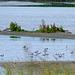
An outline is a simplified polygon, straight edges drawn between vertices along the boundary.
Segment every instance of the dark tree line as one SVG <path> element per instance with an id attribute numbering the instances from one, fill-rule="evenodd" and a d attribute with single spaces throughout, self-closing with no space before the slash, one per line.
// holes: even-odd
<path id="1" fill-rule="evenodd" d="M 38 2 L 75 2 L 75 0 L 0 0 L 1 1 L 27 1 Z"/>

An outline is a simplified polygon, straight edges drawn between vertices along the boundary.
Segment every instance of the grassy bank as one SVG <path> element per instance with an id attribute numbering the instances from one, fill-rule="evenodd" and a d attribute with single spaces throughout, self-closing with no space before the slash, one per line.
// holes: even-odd
<path id="1" fill-rule="evenodd" d="M 42 62 L 27 62 L 23 63 L 25 62 L 21 63 L 20 62 L 14 63 L 12 62 L 6 63 L 2 64 L 4 63 L 0 63 L 0 65 L 4 66 L 6 68 L 6 72 L 5 75 L 74 75 L 75 73 L 75 62 L 52 62 L 44 61 Z"/>

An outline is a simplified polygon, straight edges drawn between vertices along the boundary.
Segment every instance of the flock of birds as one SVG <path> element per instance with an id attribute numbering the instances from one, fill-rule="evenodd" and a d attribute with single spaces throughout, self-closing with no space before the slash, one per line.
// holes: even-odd
<path id="1" fill-rule="evenodd" d="M 36 51 L 35 52 L 30 54 L 31 56 L 31 57 L 40 55 L 42 52 L 39 52 L 38 50 Z M 41 55 L 43 56 L 45 56 L 49 55 L 47 52 L 48 48 L 45 48 L 43 52 L 45 52 Z"/>
<path id="2" fill-rule="evenodd" d="M 42 54 L 42 56 L 48 56 L 49 55 L 48 50 L 48 48 L 44 48 L 43 55 L 41 51 L 40 53 L 39 50 L 36 51 L 30 54 L 30 55 L 33 59 L 34 56 L 40 56 L 38 55 Z M 55 56 L 58 56 L 60 58 L 64 57 L 65 53 L 56 53 Z M 28 47 L 24 46 L 23 48 L 26 50 L 28 50 Z M 73 50 L 72 52 L 71 50 L 70 54 L 74 54 Z M 67 46 L 66 47 L 67 49 Z"/>
<path id="3" fill-rule="evenodd" d="M 49 55 L 48 50 L 48 48 L 44 48 L 43 55 L 41 51 L 40 53 L 39 50 L 36 51 L 30 54 L 31 57 L 37 56 L 41 54 L 42 54 L 42 56 L 48 56 Z M 59 56 L 57 57 L 61 58 L 66 54 L 64 53 L 60 54 L 62 53 L 56 53 L 55 56 Z M 23 46 L 24 50 L 28 50 L 28 46 L 27 48 L 24 44 L 24 48 Z M 3 55 L 1 52 L 0 57 L 4 57 L 4 53 Z M 71 50 L 70 54 L 74 54 L 73 50 L 72 52 Z M 66 47 L 67 49 L 67 46 Z"/>

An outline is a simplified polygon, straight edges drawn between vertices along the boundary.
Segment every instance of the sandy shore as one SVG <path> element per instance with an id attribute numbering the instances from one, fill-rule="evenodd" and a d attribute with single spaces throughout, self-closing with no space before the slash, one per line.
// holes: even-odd
<path id="1" fill-rule="evenodd" d="M 0 35 L 16 35 L 25 36 L 38 37 L 44 37 L 57 38 L 70 39 L 75 39 L 75 34 L 64 33 L 60 32 L 62 33 L 39 33 L 27 32 L 12 32 L 2 31 L 1 33 L 0 31 Z"/>

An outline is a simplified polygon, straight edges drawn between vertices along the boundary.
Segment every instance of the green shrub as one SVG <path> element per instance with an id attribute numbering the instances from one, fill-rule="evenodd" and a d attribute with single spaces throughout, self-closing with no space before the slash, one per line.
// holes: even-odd
<path id="1" fill-rule="evenodd" d="M 16 31 L 21 31 L 21 26 L 17 26 Z"/>
<path id="2" fill-rule="evenodd" d="M 55 22 L 53 25 L 51 23 L 51 28 L 49 28 L 49 25 L 40 25 L 40 29 L 38 31 L 42 32 L 46 32 L 47 33 L 59 31 L 64 32 L 62 25 L 60 28 L 55 26 Z"/>
<path id="3" fill-rule="evenodd" d="M 56 32 L 56 27 L 54 22 L 52 32 Z"/>
<path id="4" fill-rule="evenodd" d="M 56 27 L 56 31 L 59 31 L 60 30 L 59 27 Z"/>
<path id="5" fill-rule="evenodd" d="M 15 23 L 11 22 L 10 24 L 10 28 L 8 28 L 12 31 L 16 31 L 17 25 L 17 23 Z"/>
<path id="6" fill-rule="evenodd" d="M 21 29 L 21 31 L 26 31 L 23 29 Z"/>
<path id="7" fill-rule="evenodd" d="M 64 32 L 62 25 L 59 29 L 61 32 Z"/>
<path id="8" fill-rule="evenodd" d="M 40 32 L 44 33 L 45 31 L 45 33 L 56 32 L 58 31 L 59 33 L 59 31 L 64 32 L 62 25 L 60 28 L 55 26 L 55 22 L 53 25 L 51 23 L 51 28 L 49 28 L 49 25 L 40 25 L 40 29 L 35 31 L 36 32 Z M 20 31 L 27 32 L 31 32 L 33 31 L 28 31 L 20 28 L 22 27 L 20 26 L 18 26 L 17 23 L 15 23 L 11 22 L 10 24 L 10 28 L 8 28 L 12 31 Z"/>
<path id="9" fill-rule="evenodd" d="M 53 25 L 51 24 L 50 32 L 56 32 L 56 28 L 55 23 Z"/>
<path id="10" fill-rule="evenodd" d="M 49 25 L 46 26 L 46 31 L 50 32 L 49 31 Z"/>
<path id="11" fill-rule="evenodd" d="M 18 26 L 17 23 L 15 23 L 11 22 L 10 24 L 10 28 L 8 28 L 12 31 L 21 31 L 21 26 Z"/>
<path id="12" fill-rule="evenodd" d="M 36 32 L 40 32 L 40 30 L 36 30 Z"/>
<path id="13" fill-rule="evenodd" d="M 41 31 L 39 32 L 43 32 L 41 33 L 45 32 L 45 29 L 44 28 L 39 30 Z"/>
<path id="14" fill-rule="evenodd" d="M 50 32 L 53 32 L 53 27 L 51 23 L 50 27 L 51 25 Z"/>

